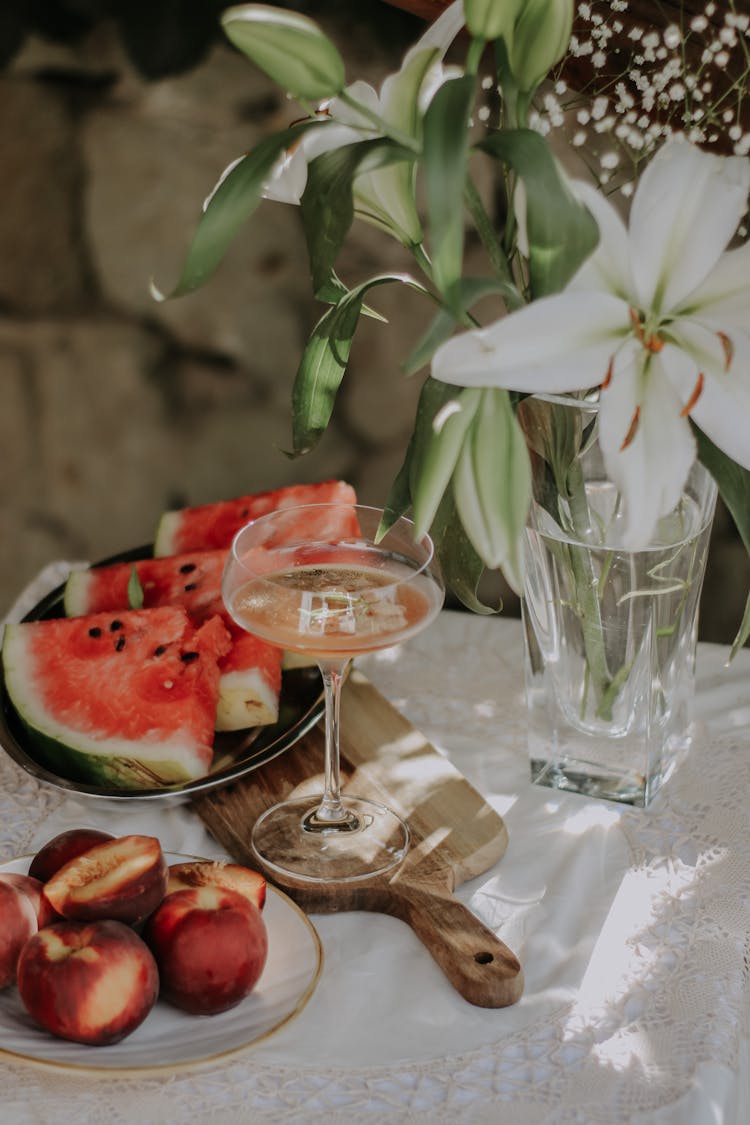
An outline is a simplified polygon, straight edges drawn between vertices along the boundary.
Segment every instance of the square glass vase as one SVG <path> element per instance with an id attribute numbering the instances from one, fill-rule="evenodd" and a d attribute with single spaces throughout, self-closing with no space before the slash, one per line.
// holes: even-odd
<path id="1" fill-rule="evenodd" d="M 522 605 L 531 779 L 536 784 L 645 808 L 689 748 L 699 605 L 716 499 L 716 486 L 708 471 L 695 462 L 676 508 L 660 520 L 649 543 L 638 552 L 623 547 L 624 518 L 620 493 L 606 473 L 598 441 L 598 404 L 566 398 L 532 396 L 518 407 L 532 460 L 533 499 L 525 536 L 525 573 Z"/>

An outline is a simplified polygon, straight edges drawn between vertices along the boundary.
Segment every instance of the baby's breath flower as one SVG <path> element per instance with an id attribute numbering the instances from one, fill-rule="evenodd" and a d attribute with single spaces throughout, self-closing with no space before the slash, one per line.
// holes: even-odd
<path id="1" fill-rule="evenodd" d="M 668 48 L 673 50 L 679 47 L 682 41 L 682 34 L 679 27 L 675 24 L 670 24 L 665 30 L 663 34 L 664 43 Z"/>
<path id="2" fill-rule="evenodd" d="M 627 178 L 637 178 L 643 163 L 669 135 L 683 135 L 700 144 L 719 146 L 724 153 L 750 153 L 750 128 L 743 123 L 743 98 L 750 88 L 750 14 L 737 12 L 745 0 L 708 1 L 701 10 L 686 11 L 679 4 L 671 5 L 672 20 L 662 19 L 660 6 L 655 6 L 653 22 L 634 21 L 628 0 L 580 0 L 569 55 L 578 60 L 574 83 L 563 66 L 553 83 L 560 105 L 543 104 L 538 111 L 551 129 L 565 128 L 565 121 L 574 122 L 569 140 L 576 149 L 587 149 L 587 162 L 601 183 L 608 177 L 617 177 L 616 190 L 621 190 Z M 609 164 L 615 149 L 625 159 Z"/>

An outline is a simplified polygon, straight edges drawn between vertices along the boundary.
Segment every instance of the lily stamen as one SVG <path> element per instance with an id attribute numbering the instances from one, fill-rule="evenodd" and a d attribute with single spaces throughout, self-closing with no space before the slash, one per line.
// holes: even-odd
<path id="1" fill-rule="evenodd" d="M 660 352 L 664 346 L 664 342 L 655 332 L 648 336 L 646 335 L 643 324 L 636 309 L 631 306 L 629 311 L 631 323 L 636 337 L 646 350 L 654 354 Z"/>
<path id="2" fill-rule="evenodd" d="M 610 384 L 612 379 L 613 373 L 613 367 L 614 357 L 612 357 L 609 362 L 606 374 L 604 379 L 600 386 L 602 390 L 607 388 Z"/>
<path id="3" fill-rule="evenodd" d="M 630 425 L 624 440 L 620 448 L 620 452 L 623 452 L 632 442 L 635 436 L 639 422 L 640 412 L 640 405 L 635 407 L 635 410 Z"/>
<path id="4" fill-rule="evenodd" d="M 703 372 L 700 371 L 696 384 L 690 397 L 680 413 L 680 417 L 687 417 L 697 402 L 703 390 L 705 380 Z"/>
<path id="5" fill-rule="evenodd" d="M 729 371 L 734 355 L 734 346 L 730 337 L 723 332 L 719 331 L 717 335 L 722 345 L 725 358 L 725 371 Z"/>

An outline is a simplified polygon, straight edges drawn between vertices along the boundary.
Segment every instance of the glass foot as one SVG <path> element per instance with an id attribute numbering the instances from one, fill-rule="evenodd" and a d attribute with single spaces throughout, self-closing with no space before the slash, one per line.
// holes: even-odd
<path id="1" fill-rule="evenodd" d="M 407 853 L 409 845 L 409 826 L 395 813 L 379 803 L 361 798 L 345 796 L 343 802 L 345 815 L 338 821 L 319 815 L 320 798 L 307 796 L 280 803 L 270 808 L 257 819 L 251 838 L 253 851 L 270 873 L 290 877 L 297 881 L 320 883 L 362 880 L 381 874 L 398 865 Z"/>

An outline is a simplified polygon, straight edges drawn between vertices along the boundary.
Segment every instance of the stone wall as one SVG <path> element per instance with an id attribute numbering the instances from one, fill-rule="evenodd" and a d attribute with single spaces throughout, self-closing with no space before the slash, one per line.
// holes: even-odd
<path id="1" fill-rule="evenodd" d="M 382 503 L 403 456 L 420 382 L 400 375 L 399 362 L 426 325 L 430 311 L 401 288 L 382 288 L 372 301 L 391 323 L 362 322 L 333 425 L 315 453 L 294 462 L 282 452 L 290 445 L 289 394 L 302 346 L 320 311 L 310 296 L 304 240 L 296 208 L 264 203 L 205 290 L 161 305 L 149 295 L 150 278 L 166 290 L 175 281 L 204 197 L 228 162 L 291 117 L 291 107 L 245 59 L 218 42 L 204 62 L 187 74 L 155 82 L 142 81 L 124 56 L 115 35 L 104 25 L 78 45 L 65 49 L 32 39 L 0 77 L 0 134 L 4 167 L 0 213 L 0 512 L 0 613 L 41 566 L 55 558 L 100 558 L 151 539 L 159 513 L 167 507 L 332 476 L 349 478 L 365 502 Z M 704 612 L 704 635 L 727 640 L 740 617 L 750 573 L 742 548 L 723 514 L 719 517 Z M 405 43 L 371 34 L 380 2 L 368 0 L 327 21 L 351 72 L 377 83 L 397 63 Z M 344 279 L 411 266 L 398 248 L 360 223 L 338 267 Z"/>

